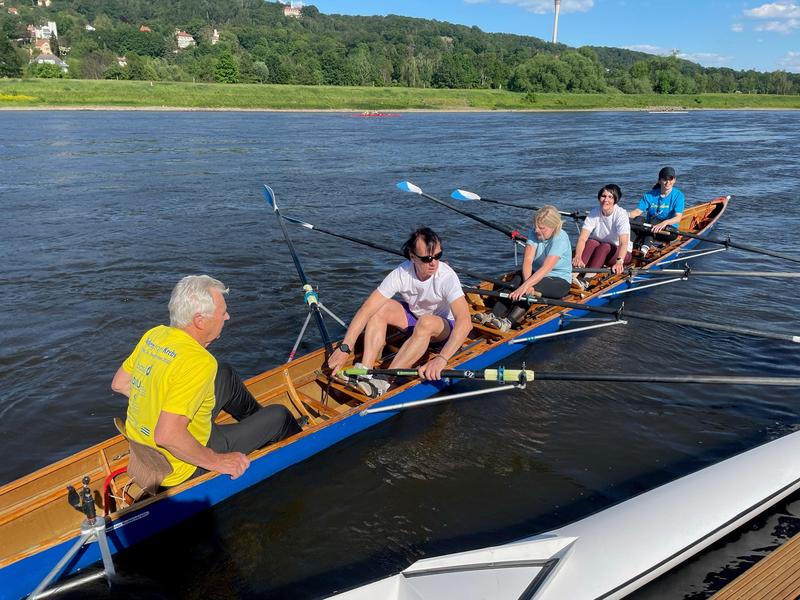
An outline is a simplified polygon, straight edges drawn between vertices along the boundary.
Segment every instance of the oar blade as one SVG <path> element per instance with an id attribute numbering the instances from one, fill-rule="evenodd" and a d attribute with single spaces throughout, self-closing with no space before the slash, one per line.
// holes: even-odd
<path id="1" fill-rule="evenodd" d="M 468 201 L 481 200 L 481 197 L 477 194 L 473 192 L 461 189 L 456 189 L 451 193 L 450 197 L 457 200 L 464 201 Z"/>
<path id="2" fill-rule="evenodd" d="M 402 181 L 395 184 L 399 189 L 403 191 L 420 195 L 422 194 L 422 190 L 417 186 L 409 181 Z"/>
<path id="3" fill-rule="evenodd" d="M 276 202 L 275 195 L 271 187 L 265 184 L 264 187 L 264 194 L 265 198 L 275 212 L 278 212 L 278 207 Z"/>

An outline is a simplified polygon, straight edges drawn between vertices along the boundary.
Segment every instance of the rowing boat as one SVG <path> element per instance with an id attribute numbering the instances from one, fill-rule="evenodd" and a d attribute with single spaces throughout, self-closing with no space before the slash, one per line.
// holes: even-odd
<path id="1" fill-rule="evenodd" d="M 105 518 L 108 543 L 112 554 L 135 544 L 335 444 L 392 416 L 396 411 L 368 413 L 364 409 L 429 398 L 450 384 L 447 380 L 432 382 L 412 380 L 397 386 L 380 398 L 370 398 L 324 374 L 325 350 L 320 349 L 247 380 L 246 385 L 261 404 L 283 403 L 297 418 L 309 418 L 301 433 L 251 454 L 251 467 L 237 480 L 210 473 L 146 498 L 127 477 L 128 442 L 118 435 L 0 488 L 0 600 L 17 599 L 31 592 L 81 537 L 82 515 L 67 503 L 66 485 L 77 485 L 84 477 Z M 530 310 L 520 329 L 504 332 L 477 323 L 449 366 L 478 370 L 503 359 L 523 346 L 513 343 L 519 338 L 556 332 L 569 321 L 587 314 L 585 309 L 537 305 Z M 607 303 L 616 291 L 636 285 L 624 275 L 603 275 L 587 290 L 575 289 L 567 299 L 587 308 Z M 728 198 L 722 197 L 686 210 L 679 228 L 702 238 L 713 227 L 727 206 Z M 644 273 L 657 270 L 663 265 L 689 256 L 689 248 L 699 243 L 698 238 L 679 236 L 635 264 Z M 98 544 L 87 544 L 65 567 L 63 575 L 81 570 L 101 559 Z M 467 293 L 472 313 L 486 310 L 483 294 Z M 395 352 L 402 340 L 398 333 L 387 340 L 387 349 Z M 478 288 L 490 292 L 496 283 L 483 282 Z M 385 356 L 381 365 L 386 367 L 392 358 Z"/>
<path id="2" fill-rule="evenodd" d="M 536 600 L 612 600 L 624 597 L 713 544 L 800 488 L 800 432 L 796 432 L 664 485 L 566 526 L 504 545 L 420 560 L 398 574 L 337 595 L 335 600 L 398 599 L 412 598 L 419 600 L 444 598 L 514 600 L 521 598 Z"/>

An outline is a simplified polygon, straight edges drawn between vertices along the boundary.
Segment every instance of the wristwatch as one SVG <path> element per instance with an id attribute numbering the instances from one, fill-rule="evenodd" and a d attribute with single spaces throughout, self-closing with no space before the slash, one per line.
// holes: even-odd
<path id="1" fill-rule="evenodd" d="M 338 348 L 338 349 L 347 354 L 350 354 L 351 350 L 351 349 L 349 345 L 345 343 L 341 343 Z"/>
<path id="2" fill-rule="evenodd" d="M 617 257 L 616 260 L 616 262 L 622 262 L 624 259 L 621 257 Z"/>

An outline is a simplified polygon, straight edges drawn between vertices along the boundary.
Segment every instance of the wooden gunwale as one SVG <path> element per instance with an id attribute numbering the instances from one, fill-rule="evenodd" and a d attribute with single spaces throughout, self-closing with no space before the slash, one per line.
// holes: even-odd
<path id="1" fill-rule="evenodd" d="M 325 358 L 323 348 L 247 379 L 245 383 L 261 404 L 282 403 L 298 417 L 302 413 L 302 407 L 307 406 L 319 416 L 309 415 L 309 424 L 297 435 L 252 453 L 251 460 L 255 460 L 334 424 L 338 423 L 371 406 L 403 392 L 419 384 L 420 380 L 409 380 L 393 388 L 385 395 L 376 399 L 371 399 L 335 380 L 330 381 L 321 371 Z M 79 484 L 82 475 L 90 474 L 92 491 L 99 495 L 106 475 L 116 469 L 127 465 L 127 443 L 122 436 L 118 435 L 0 487 L 0 543 L 4 528 L 18 519 L 52 506 L 62 512 L 60 505 L 65 503 L 65 484 Z M 456 367 L 567 313 L 570 309 L 552 306 L 534 306 L 527 316 L 521 329 L 505 332 L 475 324 L 463 346 L 450 361 L 450 367 Z M 0 569 L 8 565 L 77 536 L 82 515 L 72 510 L 71 518 L 48 537 L 38 535 L 25 550 L 0 556 Z M 714 224 L 725 209 L 726 201 L 718 197 L 710 203 L 687 209 L 680 225 L 697 224 L 696 233 Z M 111 513 L 110 523 L 123 519 L 126 515 L 201 484 L 218 475 L 207 473 L 157 495 L 139 500 L 134 505 Z M 565 300 L 586 304 L 627 279 L 625 274 L 604 277 L 587 292 L 570 294 Z M 662 248 L 660 252 L 642 266 L 647 268 L 675 253 L 691 239 L 678 238 Z M 472 312 L 486 310 L 483 298 L 473 294 L 466 294 Z M 326 403 L 322 402 L 325 388 L 329 391 Z M 481 287 L 492 289 L 492 284 L 482 282 Z M 394 340 L 387 348 L 397 347 Z M 22 492 L 27 488 L 31 488 L 28 494 Z M 300 409 L 293 401 L 293 393 Z"/>

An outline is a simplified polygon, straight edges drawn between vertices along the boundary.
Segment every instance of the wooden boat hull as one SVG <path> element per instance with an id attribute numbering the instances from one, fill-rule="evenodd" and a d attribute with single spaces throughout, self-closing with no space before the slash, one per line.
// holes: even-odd
<path id="1" fill-rule="evenodd" d="M 260 403 L 281 402 L 298 417 L 301 410 L 312 412 L 312 424 L 296 436 L 252 453 L 250 468 L 239 479 L 209 473 L 125 508 L 113 510 L 107 518 L 107 535 L 112 553 L 122 550 L 174 525 L 311 456 L 396 414 L 392 412 L 361 414 L 362 409 L 429 398 L 449 385 L 446 381 L 433 382 L 409 381 L 378 399 L 370 399 L 342 388 L 339 384 L 328 384 L 320 372 L 324 362 L 324 351 L 320 349 L 248 380 L 247 385 Z M 83 475 L 90 475 L 92 489 L 102 504 L 102 482 L 113 472 L 127 464 L 127 441 L 118 436 L 0 488 L 0 600 L 15 600 L 31 592 L 80 537 L 81 515 L 66 504 L 65 485 L 77 485 Z M 523 345 L 509 343 L 512 339 L 555 332 L 570 320 L 586 315 L 587 311 L 544 306 L 522 330 L 505 333 L 476 330 L 450 366 L 475 370 L 486 368 L 521 349 Z M 702 235 L 711 229 L 725 210 L 727 197 L 687 209 L 681 227 Z M 590 306 L 605 305 L 609 300 L 602 294 L 631 285 L 625 277 L 615 276 L 585 298 L 578 300 Z M 65 569 L 64 574 L 73 573 L 101 559 L 97 543 L 85 545 L 82 551 Z M 657 271 L 659 263 L 698 244 L 699 240 L 682 238 L 671 243 L 646 267 Z M 323 389 L 337 395 L 337 401 L 327 405 Z M 474 308 L 482 301 L 479 296 L 467 295 Z"/>

